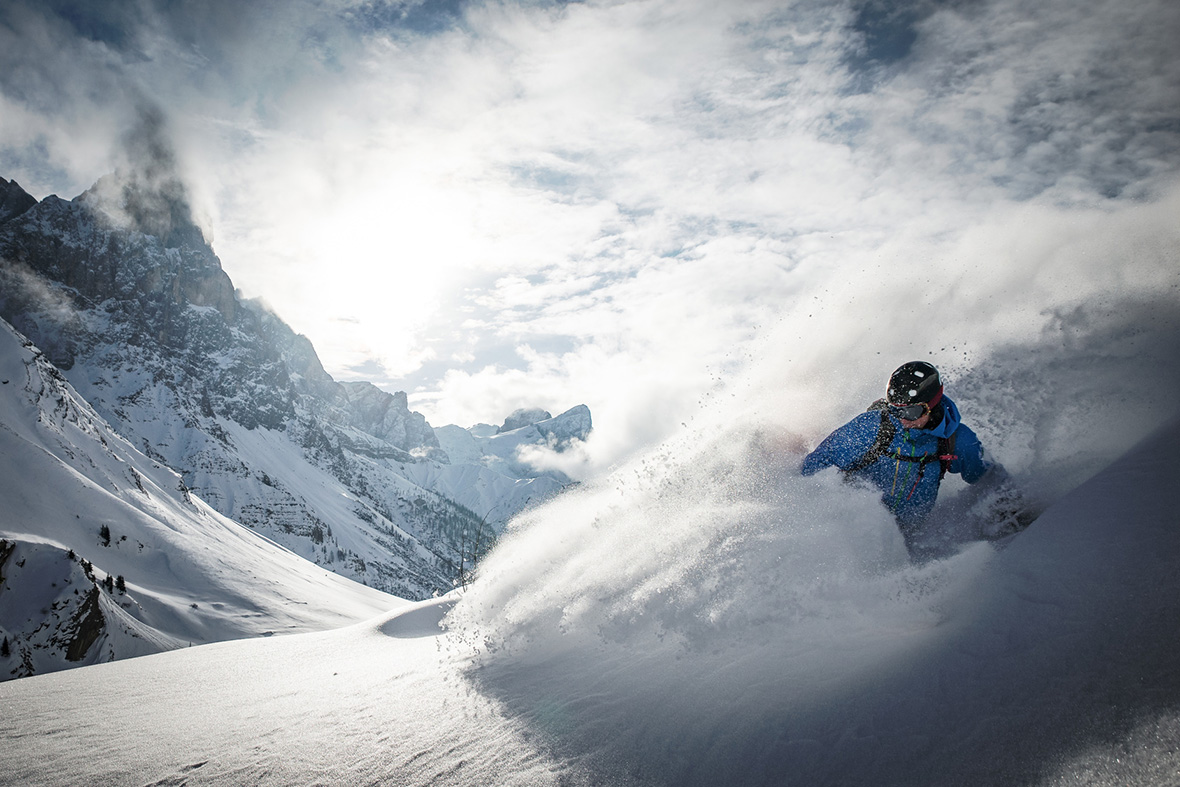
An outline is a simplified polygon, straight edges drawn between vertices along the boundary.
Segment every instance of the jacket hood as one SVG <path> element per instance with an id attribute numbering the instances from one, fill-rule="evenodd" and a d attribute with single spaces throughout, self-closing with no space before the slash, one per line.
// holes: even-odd
<path id="1" fill-rule="evenodd" d="M 957 407 L 950 397 L 944 394 L 940 403 L 944 410 L 942 419 L 937 426 L 931 429 L 921 431 L 926 431 L 938 438 L 947 438 L 957 429 L 960 424 L 960 414 Z"/>

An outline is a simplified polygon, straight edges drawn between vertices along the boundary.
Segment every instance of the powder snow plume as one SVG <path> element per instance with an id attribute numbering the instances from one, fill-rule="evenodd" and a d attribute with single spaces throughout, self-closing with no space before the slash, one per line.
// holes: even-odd
<path id="1" fill-rule="evenodd" d="M 562 755 L 589 758 L 608 772 L 671 783 L 710 783 L 740 763 L 745 781 L 758 781 L 768 740 L 809 709 L 856 696 L 858 687 L 898 668 L 943 636 L 949 610 L 969 608 L 997 553 L 979 541 L 924 565 L 910 565 L 897 528 L 872 491 L 844 483 L 833 470 L 803 479 L 797 469 L 804 452 L 878 396 L 890 371 L 904 361 L 930 356 L 991 458 L 1004 464 L 1040 511 L 1180 413 L 1180 309 L 1175 248 L 1159 242 L 1165 215 L 1149 205 L 1141 215 L 1101 215 L 1090 230 L 1096 236 L 1118 224 L 1122 242 L 1089 246 L 1095 253 L 1083 260 L 1030 245 L 990 268 L 973 295 L 961 289 L 971 258 L 932 272 L 918 295 L 879 277 L 803 289 L 860 304 L 859 317 L 840 321 L 840 310 L 800 303 L 766 337 L 745 377 L 722 384 L 680 435 L 612 473 L 516 520 L 448 621 L 453 646 L 476 651 L 470 679 L 545 732 Z M 953 476 L 943 484 L 942 517 L 969 488 Z M 915 329 L 874 338 L 892 320 Z M 916 325 L 951 325 L 943 338 Z M 967 256 L 991 254 L 987 248 L 962 247 Z M 1030 256 L 1041 263 L 1030 279 Z M 899 302 L 919 313 L 897 313 Z M 719 756 L 689 757 L 713 749 Z"/>

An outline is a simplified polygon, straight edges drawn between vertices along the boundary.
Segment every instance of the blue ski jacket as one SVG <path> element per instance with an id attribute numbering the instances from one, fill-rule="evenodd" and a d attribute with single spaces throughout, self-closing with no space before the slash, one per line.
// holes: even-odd
<path id="1" fill-rule="evenodd" d="M 966 482 L 973 483 L 983 477 L 993 464 L 984 459 L 984 449 L 973 431 L 961 423 L 959 411 L 951 399 L 944 395 L 941 400 L 942 416 L 933 427 L 924 429 L 905 429 L 896 415 L 888 414 L 895 427 L 895 434 L 886 452 L 870 465 L 852 473 L 853 477 L 866 479 L 882 491 L 882 500 L 904 528 L 917 526 L 928 516 L 937 499 L 941 470 L 937 457 L 939 439 L 955 435 L 954 457 L 949 463 L 948 472 L 959 473 Z M 860 414 L 825 438 L 817 448 L 805 457 L 801 469 L 803 475 L 810 476 L 829 465 L 844 471 L 851 467 L 873 447 L 882 424 L 881 411 L 871 410 Z M 912 460 L 926 457 L 927 463 Z"/>

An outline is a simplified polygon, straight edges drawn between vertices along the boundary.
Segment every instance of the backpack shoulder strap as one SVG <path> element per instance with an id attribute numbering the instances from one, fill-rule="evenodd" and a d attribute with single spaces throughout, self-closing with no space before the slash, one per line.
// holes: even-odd
<path id="1" fill-rule="evenodd" d="M 857 472 L 866 468 L 875 462 L 886 453 L 896 434 L 896 429 L 889 416 L 883 400 L 878 400 L 868 407 L 868 411 L 879 410 L 881 419 L 875 442 L 866 453 L 844 470 L 845 473 Z"/>
<path id="2" fill-rule="evenodd" d="M 951 462 L 958 457 L 954 455 L 955 451 L 956 438 L 957 430 L 947 437 L 938 439 L 938 450 L 940 466 L 940 480 L 945 477 Z"/>

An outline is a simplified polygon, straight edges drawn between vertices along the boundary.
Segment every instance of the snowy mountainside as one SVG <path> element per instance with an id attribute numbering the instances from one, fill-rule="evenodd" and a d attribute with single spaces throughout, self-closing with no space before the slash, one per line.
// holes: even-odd
<path id="1" fill-rule="evenodd" d="M 364 618 L 402 603 L 399 599 L 328 572 L 222 516 L 189 491 L 180 476 L 123 440 L 78 394 L 38 348 L 0 320 L 0 578 L 0 680 L 225 639 L 328 628 Z"/>
<path id="2" fill-rule="evenodd" d="M 4 680 L 155 653 L 192 645 L 195 640 L 166 633 L 136 619 L 127 608 L 137 608 L 139 591 L 127 589 L 125 579 L 108 574 L 101 581 L 88 560 L 78 558 L 75 552 L 41 541 L 0 539 L 0 595 L 3 599 L 0 628 L 5 645 L 0 646 L 0 680 Z"/>
<path id="3" fill-rule="evenodd" d="M 518 411 L 509 416 L 500 428 L 479 424 L 467 429 L 451 425 L 434 429 L 440 444 L 452 461 L 449 465 L 434 468 L 423 463 L 407 469 L 408 475 L 458 501 L 484 518 L 499 532 L 513 515 L 530 505 L 547 499 L 571 483 L 567 475 L 556 469 L 539 471 L 526 461 L 524 451 L 542 446 L 560 453 L 576 442 L 586 440 L 592 428 L 591 413 L 586 405 L 578 405 L 555 417 L 542 410 Z"/>
<path id="4" fill-rule="evenodd" d="M 216 510 L 332 571 L 406 598 L 420 598 L 451 587 L 464 533 L 481 522 L 470 506 L 478 505 L 504 521 L 528 501 L 555 493 L 565 480 L 546 475 L 525 495 L 518 487 L 531 485 L 525 468 L 506 478 L 497 467 L 453 467 L 424 416 L 409 410 L 405 393 L 391 394 L 365 382 L 338 383 L 323 368 L 311 344 L 260 303 L 240 298 L 191 216 L 179 185 L 154 188 L 132 177 L 109 176 L 78 198 L 68 202 L 52 196 L 32 204 L 15 183 L 5 181 L 3 203 L 12 207 L 0 230 L 0 314 L 36 344 L 104 418 L 146 455 L 180 472 L 186 484 Z"/>

